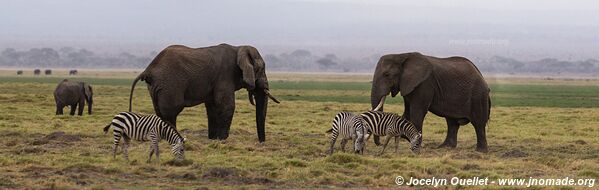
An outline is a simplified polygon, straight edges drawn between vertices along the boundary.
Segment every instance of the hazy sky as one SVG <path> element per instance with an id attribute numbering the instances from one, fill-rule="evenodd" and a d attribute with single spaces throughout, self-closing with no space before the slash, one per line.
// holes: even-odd
<path id="1" fill-rule="evenodd" d="M 560 1 L 556 0 L 538 1 L 523 0 L 517 1 L 493 0 L 489 1 L 443 0 L 408 2 L 389 0 L 360 1 L 356 0 L 267 0 L 175 1 L 109 0 L 96 1 L 76 0 L 3 0 L 0 9 L 0 48 L 12 47 L 23 48 L 70 45 L 85 48 L 104 50 L 108 52 L 129 50 L 142 52 L 161 49 L 169 44 L 182 44 L 195 47 L 206 46 L 225 42 L 233 44 L 252 44 L 263 51 L 275 53 L 301 48 L 318 52 L 351 55 L 377 54 L 406 51 L 419 51 L 440 56 L 456 54 L 474 56 L 505 55 L 533 59 L 538 57 L 579 58 L 599 58 L 599 1 Z"/>

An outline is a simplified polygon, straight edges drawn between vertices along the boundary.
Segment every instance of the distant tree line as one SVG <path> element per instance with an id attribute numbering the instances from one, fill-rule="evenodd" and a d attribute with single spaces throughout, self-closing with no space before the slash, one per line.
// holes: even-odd
<path id="1" fill-rule="evenodd" d="M 547 58 L 534 61 L 522 61 L 511 58 L 499 56 L 494 56 L 488 59 L 478 60 L 476 64 L 481 71 L 491 73 L 506 73 L 513 74 L 524 73 L 533 74 L 537 73 L 541 74 L 548 73 L 555 74 L 570 73 L 574 73 L 595 74 L 599 73 L 599 60 L 594 59 L 590 59 L 579 61 L 567 61 L 551 58 Z"/>
<path id="2" fill-rule="evenodd" d="M 142 56 L 136 55 L 126 52 L 114 55 L 102 54 L 98 54 L 86 49 L 78 49 L 70 47 L 64 47 L 57 50 L 50 48 L 37 48 L 21 51 L 10 48 L 4 49 L 0 54 L 0 67 L 4 67 L 21 68 L 25 67 L 56 68 L 126 68 L 145 68 L 158 53 L 154 51 Z M 327 72 L 373 72 L 380 55 L 373 55 L 360 58 L 351 58 L 347 57 L 343 58 L 331 53 L 320 55 L 314 54 L 307 50 L 299 49 L 288 53 L 282 53 L 277 55 L 268 53 L 263 56 L 266 62 L 269 71 Z M 599 60 L 593 59 L 589 59 L 581 61 L 565 61 L 552 58 L 547 58 L 535 61 L 522 61 L 511 58 L 499 56 L 494 56 L 489 58 L 472 60 L 482 72 L 491 73 L 501 73 L 512 74 L 525 73 L 529 74 L 540 73 L 538 74 L 549 73 L 557 74 L 564 73 L 585 73 L 594 74 L 599 73 Z"/>
<path id="3" fill-rule="evenodd" d="M 85 49 L 77 49 L 70 47 L 64 47 L 57 50 L 50 48 L 34 48 L 23 51 L 19 51 L 12 48 L 7 48 L 0 53 L 0 66 L 7 67 L 31 67 L 54 68 L 143 68 L 148 65 L 154 56 L 150 54 L 146 56 L 138 56 L 125 52 L 115 55 L 101 55 Z"/>
<path id="4" fill-rule="evenodd" d="M 278 55 L 270 54 L 266 54 L 264 57 L 270 71 L 299 71 L 312 72 L 316 71 L 327 72 L 368 72 L 373 71 L 376 64 L 380 56 L 378 55 L 374 55 L 357 59 L 353 58 L 340 58 L 336 55 L 331 53 L 322 55 L 322 56 L 312 54 L 309 50 L 298 49 L 290 53 L 282 53 Z"/>

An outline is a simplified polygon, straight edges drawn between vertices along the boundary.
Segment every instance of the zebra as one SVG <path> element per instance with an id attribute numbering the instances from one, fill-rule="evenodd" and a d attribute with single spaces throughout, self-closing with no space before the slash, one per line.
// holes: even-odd
<path id="1" fill-rule="evenodd" d="M 177 160 L 184 160 L 184 143 L 186 139 L 179 134 L 177 130 L 168 123 L 163 121 L 156 115 L 144 115 L 131 112 L 121 112 L 114 116 L 112 122 L 102 129 L 106 135 L 111 126 L 113 128 L 114 136 L 113 158 L 116 158 L 116 152 L 121 138 L 124 138 L 124 142 L 122 147 L 125 159 L 128 160 L 128 153 L 127 149 L 131 139 L 139 141 L 151 141 L 149 157 L 147 162 L 150 162 L 153 154 L 156 153 L 156 159 L 160 162 L 158 144 L 161 139 L 166 139 L 172 148 L 172 153 Z"/>
<path id="2" fill-rule="evenodd" d="M 397 153 L 399 149 L 399 137 L 405 138 L 411 144 L 410 149 L 413 153 L 418 153 L 422 142 L 422 137 L 421 133 L 417 130 L 414 124 L 406 119 L 396 114 L 379 111 L 369 111 L 361 114 L 366 130 L 364 141 L 368 140 L 371 134 L 382 136 L 387 136 L 387 137 L 382 150 L 379 155 L 383 154 L 391 138 L 393 137 L 395 138 L 396 148 L 395 152 Z"/>
<path id="3" fill-rule="evenodd" d="M 328 153 L 333 154 L 335 142 L 338 137 L 341 136 L 341 150 L 345 153 L 345 146 L 348 140 L 353 139 L 354 141 L 354 153 L 363 153 L 364 147 L 364 139 L 363 141 L 364 133 L 364 129 L 361 117 L 352 113 L 348 112 L 340 112 L 336 114 L 332 124 L 332 128 L 326 132 L 331 134 L 331 144 Z"/>

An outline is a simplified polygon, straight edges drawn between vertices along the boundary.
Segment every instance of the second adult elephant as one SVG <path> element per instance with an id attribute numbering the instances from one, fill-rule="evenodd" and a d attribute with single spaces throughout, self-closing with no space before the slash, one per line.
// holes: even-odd
<path id="1" fill-rule="evenodd" d="M 54 91 L 54 96 L 56 104 L 56 115 L 63 115 L 63 108 L 66 106 L 71 106 L 70 115 L 75 115 L 75 110 L 78 106 L 78 115 L 82 115 L 84 108 L 86 100 L 88 104 L 88 114 L 92 115 L 93 93 L 92 88 L 89 84 L 82 82 L 70 81 L 67 79 L 62 80 Z"/>
<path id="2" fill-rule="evenodd" d="M 215 46 L 200 48 L 191 48 L 180 45 L 170 46 L 161 51 L 145 70 L 134 80 L 131 91 L 129 112 L 131 109 L 131 102 L 133 91 L 138 80 L 146 81 L 156 114 L 164 120 L 176 126 L 176 120 L 178 115 L 185 107 L 189 107 L 204 103 L 207 111 L 209 139 L 227 139 L 235 107 L 235 91 L 245 87 L 248 91 L 249 101 L 256 106 L 256 123 L 259 142 L 265 142 L 265 131 L 264 127 L 267 110 L 268 98 L 279 103 L 269 92 L 269 87 L 267 77 L 265 73 L 265 63 L 257 49 L 251 46 L 232 46 L 225 43 Z"/>
<path id="3" fill-rule="evenodd" d="M 376 67 L 373 79 L 371 95 L 372 108 L 382 110 L 385 97 L 390 93 L 393 98 L 400 92 L 405 104 L 404 116 L 414 123 L 418 130 L 422 132 L 423 120 L 428 111 L 445 118 L 447 123 L 448 132 L 445 140 L 440 147 L 457 147 L 457 135 L 460 125 L 473 124 L 477 138 L 476 150 L 482 152 L 488 152 L 485 129 L 489 118 L 491 103 L 489 96 L 490 90 L 481 73 L 472 62 L 465 58 L 461 57 L 438 58 L 417 53 L 388 54 L 381 57 Z"/>

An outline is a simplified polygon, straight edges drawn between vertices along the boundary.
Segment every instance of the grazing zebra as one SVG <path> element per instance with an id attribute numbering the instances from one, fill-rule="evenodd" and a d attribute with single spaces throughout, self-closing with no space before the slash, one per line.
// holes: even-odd
<path id="1" fill-rule="evenodd" d="M 122 137 L 125 139 L 122 147 L 125 159 L 128 160 L 128 154 L 127 149 L 131 139 L 139 141 L 151 141 L 150 152 L 147 162 L 151 162 L 150 161 L 154 152 L 158 161 L 160 160 L 159 155 L 158 142 L 163 139 L 167 140 L 172 147 L 172 152 L 176 159 L 180 160 L 184 159 L 184 145 L 185 139 L 175 129 L 155 115 L 145 115 L 129 112 L 122 112 L 116 115 L 115 115 L 111 123 L 104 127 L 103 131 L 106 134 L 111 126 L 113 127 L 114 137 L 113 157 L 116 158 L 116 152 L 119 142 Z"/>
<path id="2" fill-rule="evenodd" d="M 345 146 L 348 140 L 353 139 L 354 141 L 354 153 L 363 153 L 364 145 L 364 129 L 361 117 L 349 112 L 339 112 L 335 117 L 333 121 L 332 128 L 326 132 L 331 133 L 331 143 L 329 151 L 329 154 L 332 154 L 334 150 L 334 147 L 337 137 L 341 136 L 341 150 L 345 152 Z"/>
<path id="3" fill-rule="evenodd" d="M 366 142 L 371 134 L 382 136 L 387 136 L 386 140 L 384 144 L 383 149 L 380 154 L 383 154 L 385 150 L 387 145 L 392 137 L 395 137 L 396 148 L 395 152 L 398 153 L 399 141 L 398 137 L 404 138 L 411 143 L 410 150 L 415 153 L 419 153 L 420 148 L 422 140 L 422 136 L 420 132 L 416 129 L 413 123 L 402 117 L 396 114 L 383 112 L 379 111 L 369 111 L 361 114 L 361 115 L 367 130 L 365 140 Z"/>

